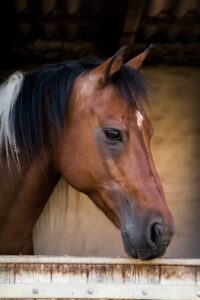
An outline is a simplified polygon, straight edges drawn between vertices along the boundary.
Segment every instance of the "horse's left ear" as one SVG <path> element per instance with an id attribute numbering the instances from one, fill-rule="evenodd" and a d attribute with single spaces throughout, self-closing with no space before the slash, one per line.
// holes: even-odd
<path id="1" fill-rule="evenodd" d="M 144 60 L 145 60 L 152 48 L 154 48 L 154 45 L 151 44 L 148 48 L 138 55 L 127 62 L 128 65 L 137 70 L 139 70 L 140 69 L 142 65 Z"/>
<path id="2" fill-rule="evenodd" d="M 118 50 L 113 56 L 105 61 L 97 67 L 91 72 L 99 81 L 99 82 L 103 84 L 109 81 L 116 72 L 120 69 L 123 64 L 123 58 L 126 51 L 128 47 L 126 46 L 124 46 Z"/>

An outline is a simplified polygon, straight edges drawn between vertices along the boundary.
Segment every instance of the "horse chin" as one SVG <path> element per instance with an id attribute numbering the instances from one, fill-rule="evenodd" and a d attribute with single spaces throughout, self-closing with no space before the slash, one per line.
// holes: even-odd
<path id="1" fill-rule="evenodd" d="M 127 255 L 131 257 L 137 259 L 135 258 L 139 258 L 136 250 L 131 242 L 127 233 L 125 232 L 123 232 L 122 235 L 123 242 L 125 251 L 126 251 Z"/>
<path id="2" fill-rule="evenodd" d="M 150 253 L 147 249 L 138 250 L 133 244 L 130 239 L 128 234 L 126 232 L 122 232 L 122 236 L 123 240 L 124 248 L 128 256 L 135 259 L 146 260 L 155 259 L 153 258 L 158 258 L 164 255 L 166 249 L 165 248 L 161 248 L 155 249 L 155 251 Z"/>

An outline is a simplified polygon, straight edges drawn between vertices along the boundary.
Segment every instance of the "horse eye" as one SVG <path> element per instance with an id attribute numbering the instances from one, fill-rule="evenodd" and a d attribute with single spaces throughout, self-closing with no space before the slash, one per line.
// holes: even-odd
<path id="1" fill-rule="evenodd" d="M 122 136 L 120 130 L 112 128 L 106 128 L 105 130 L 104 128 L 104 133 L 107 139 L 111 141 L 122 141 Z"/>

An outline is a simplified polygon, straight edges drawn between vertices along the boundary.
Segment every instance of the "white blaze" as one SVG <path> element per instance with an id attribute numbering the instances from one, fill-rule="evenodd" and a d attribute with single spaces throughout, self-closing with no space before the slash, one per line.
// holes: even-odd
<path id="1" fill-rule="evenodd" d="M 140 129 L 142 127 L 142 123 L 144 118 L 140 111 L 137 110 L 136 112 L 137 124 Z"/>

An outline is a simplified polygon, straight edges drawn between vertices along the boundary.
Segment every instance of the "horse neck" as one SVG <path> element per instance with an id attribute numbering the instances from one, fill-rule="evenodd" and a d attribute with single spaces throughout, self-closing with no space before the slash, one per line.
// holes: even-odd
<path id="1" fill-rule="evenodd" d="M 31 234 L 33 227 L 59 178 L 59 175 L 54 168 L 50 155 L 44 152 L 42 156 L 39 155 L 36 159 L 30 161 L 25 157 L 21 157 L 22 162 L 20 172 L 17 170 L 16 166 L 11 166 L 11 170 L 0 167 L 0 247 L 0 254 L 17 254 L 24 251 L 20 250 L 24 247 L 24 243 Z M 12 248 L 14 244 L 16 248 Z"/>

